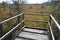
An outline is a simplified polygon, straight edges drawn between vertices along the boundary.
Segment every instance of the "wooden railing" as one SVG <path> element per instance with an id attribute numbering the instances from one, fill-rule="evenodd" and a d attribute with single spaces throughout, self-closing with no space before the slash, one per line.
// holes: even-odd
<path id="1" fill-rule="evenodd" d="M 60 26 L 53 16 L 49 14 L 25 14 L 21 13 L 21 14 L 15 16 L 8 19 L 1 22 L 0 23 L 0 40 L 4 40 L 10 33 L 14 31 L 17 27 L 23 23 L 23 25 L 22 29 L 25 27 L 24 24 L 25 21 L 32 22 L 39 22 L 48 23 L 48 30 L 51 36 L 49 37 L 51 37 L 50 40 L 55 40 L 54 34 L 52 29 L 51 26 L 52 28 L 51 23 L 51 21 L 52 19 L 58 29 L 60 33 Z M 8 32 L 4 35 L 3 34 L 3 26 L 2 25 L 7 22 L 15 18 L 18 18 L 18 24 Z M 30 15 L 43 16 L 48 16 L 49 17 L 49 21 L 36 20 L 25 20 L 27 19 L 24 20 L 24 15 Z M 20 22 L 20 16 L 23 16 L 22 18 L 23 18 L 22 22 L 21 20 Z"/>
<path id="2" fill-rule="evenodd" d="M 1 22 L 0 23 L 0 38 L 1 36 L 0 40 L 3 40 L 4 39 L 12 32 L 20 25 L 23 23 L 23 28 L 24 26 L 24 14 L 22 13 L 20 14 L 15 16 L 8 19 Z M 13 19 L 15 18 L 18 18 L 18 24 L 8 32 L 4 35 L 3 34 L 3 30 L 4 32 L 3 27 L 2 25 L 7 22 L 12 20 Z M 20 20 L 20 16 L 23 16 L 23 20 L 21 22 Z"/>
<path id="3" fill-rule="evenodd" d="M 60 25 L 59 24 L 51 14 L 24 14 L 26 15 L 30 15 L 41 16 L 48 16 L 49 17 L 49 21 L 45 21 L 39 20 L 27 20 L 25 21 L 32 22 L 39 22 L 48 23 L 48 25 L 49 37 L 50 37 L 49 40 L 56 40 L 53 32 L 51 23 L 53 23 L 50 21 L 53 21 L 58 29 L 59 31 L 58 32 L 60 33 Z M 60 36 L 59 35 L 59 37 L 60 37 Z"/>
<path id="4" fill-rule="evenodd" d="M 55 32 L 56 34 L 59 35 L 58 37 L 55 38 L 52 27 L 54 27 L 52 26 L 52 22 L 51 21 L 53 21 L 57 29 L 58 28 L 57 30 L 58 30 L 58 33 L 60 33 L 60 26 L 59 24 L 52 15 L 49 15 L 50 16 L 50 18 L 48 23 L 48 26 L 49 26 L 49 32 L 51 37 L 50 40 L 60 40 L 60 39 L 58 39 L 58 37 L 60 38 L 60 35 L 59 34 L 57 34 L 57 32 Z M 56 39 L 57 38 L 57 39 Z"/>

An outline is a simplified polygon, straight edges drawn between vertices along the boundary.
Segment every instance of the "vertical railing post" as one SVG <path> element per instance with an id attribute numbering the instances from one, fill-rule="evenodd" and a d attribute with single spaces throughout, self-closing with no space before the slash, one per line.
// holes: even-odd
<path id="1" fill-rule="evenodd" d="M 24 21 L 24 13 L 23 15 L 23 19 Z M 24 22 L 23 21 L 23 26 L 24 26 Z"/>
<path id="2" fill-rule="evenodd" d="M 18 16 L 18 24 L 20 21 L 20 16 Z"/>
<path id="3" fill-rule="evenodd" d="M 24 13 L 22 16 L 22 20 L 24 20 Z M 24 26 L 24 22 L 23 21 L 22 26 Z"/>
<path id="4" fill-rule="evenodd" d="M 49 14 L 49 21 L 51 25 L 51 18 Z"/>
<path id="5" fill-rule="evenodd" d="M 50 38 L 48 39 L 52 40 L 51 34 L 50 27 L 48 28 L 49 30 L 49 34 Z M 51 18 L 49 14 L 49 21 L 51 27 Z"/>
<path id="6" fill-rule="evenodd" d="M 3 34 L 3 24 L 0 24 L 0 38 Z"/>

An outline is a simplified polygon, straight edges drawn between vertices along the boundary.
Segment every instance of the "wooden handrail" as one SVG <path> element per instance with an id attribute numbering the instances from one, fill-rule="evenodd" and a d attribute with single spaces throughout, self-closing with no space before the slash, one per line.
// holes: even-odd
<path id="1" fill-rule="evenodd" d="M 59 30 L 60 32 L 60 25 L 59 24 L 51 14 L 50 16 L 51 18 L 54 22 Z"/>
<path id="2" fill-rule="evenodd" d="M 20 25 L 24 22 L 24 20 L 22 21 L 18 24 L 12 29 L 0 38 L 0 40 L 2 40 L 3 39 L 13 31 Z"/>
<path id="3" fill-rule="evenodd" d="M 25 19 L 25 21 L 30 22 L 37 22 L 48 23 L 48 21 L 38 20 L 29 20 Z"/>
<path id="4" fill-rule="evenodd" d="M 19 14 L 15 16 L 5 20 L 1 22 L 0 23 L 1 24 L 2 24 L 9 21 L 22 15 L 24 14 L 22 13 L 20 14 Z"/>
<path id="5" fill-rule="evenodd" d="M 60 31 L 60 26 L 58 22 L 56 20 L 52 15 L 48 16 L 50 17 L 48 24 L 50 33 L 52 38 L 52 40 L 55 40 L 55 38 L 52 28 L 51 24 L 51 20 L 54 22 L 59 31 Z"/>
<path id="6" fill-rule="evenodd" d="M 31 15 L 42 16 L 49 16 L 51 14 L 38 14 L 40 13 L 36 14 L 25 13 L 24 15 Z"/>

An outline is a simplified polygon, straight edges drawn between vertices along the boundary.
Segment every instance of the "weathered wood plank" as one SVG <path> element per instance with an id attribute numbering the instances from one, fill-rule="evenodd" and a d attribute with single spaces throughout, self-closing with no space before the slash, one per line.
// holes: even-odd
<path id="1" fill-rule="evenodd" d="M 42 30 L 47 31 L 48 29 L 49 28 L 44 28 L 38 27 L 28 26 L 24 27 L 27 28 L 33 29 Z"/>
<path id="2" fill-rule="evenodd" d="M 46 31 L 34 29 L 24 28 L 22 32 L 17 36 L 15 40 L 48 40 L 48 36 L 47 33 L 49 32 Z M 45 34 L 46 34 L 46 35 L 45 36 Z"/>

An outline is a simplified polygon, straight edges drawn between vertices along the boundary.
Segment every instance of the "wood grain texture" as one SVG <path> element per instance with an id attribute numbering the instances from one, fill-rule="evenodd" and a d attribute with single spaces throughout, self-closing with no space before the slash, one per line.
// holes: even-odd
<path id="1" fill-rule="evenodd" d="M 47 31 L 34 29 L 24 28 L 22 32 L 17 36 L 15 40 L 48 40 L 48 35 Z"/>

